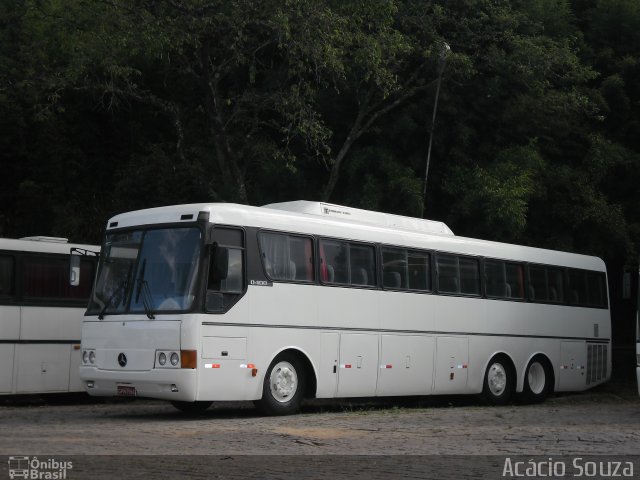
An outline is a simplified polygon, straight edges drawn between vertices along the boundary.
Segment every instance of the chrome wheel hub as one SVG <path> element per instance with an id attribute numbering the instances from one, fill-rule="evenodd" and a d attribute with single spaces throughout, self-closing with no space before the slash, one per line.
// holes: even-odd
<path id="1" fill-rule="evenodd" d="M 269 380 L 271 393 L 274 399 L 279 402 L 282 403 L 290 401 L 297 391 L 298 385 L 298 378 L 294 367 L 288 362 L 282 361 L 275 365 L 271 372 Z"/>
<path id="2" fill-rule="evenodd" d="M 499 363 L 495 363 L 490 366 L 487 376 L 487 381 L 489 389 L 493 395 L 500 396 L 505 390 L 507 383 L 507 374 L 505 368 Z"/>

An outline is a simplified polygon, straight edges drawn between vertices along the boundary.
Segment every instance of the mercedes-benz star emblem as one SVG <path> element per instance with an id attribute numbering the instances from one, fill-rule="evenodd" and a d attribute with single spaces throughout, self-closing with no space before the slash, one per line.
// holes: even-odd
<path id="1" fill-rule="evenodd" d="M 118 363 L 121 367 L 125 367 L 127 364 L 127 358 L 125 354 L 124 353 L 120 353 L 118 356 Z"/>

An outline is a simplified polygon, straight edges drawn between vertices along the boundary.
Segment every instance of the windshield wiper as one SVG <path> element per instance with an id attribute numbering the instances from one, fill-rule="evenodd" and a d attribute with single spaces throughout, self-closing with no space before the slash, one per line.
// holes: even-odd
<path id="1" fill-rule="evenodd" d="M 138 281 L 137 282 L 137 288 L 135 300 L 137 304 L 142 293 L 142 301 L 144 309 L 146 314 L 149 319 L 156 319 L 152 309 L 152 297 L 148 283 L 144 278 L 146 267 L 146 258 L 145 258 L 142 265 Z"/>
<path id="2" fill-rule="evenodd" d="M 129 278 L 128 274 L 127 277 L 118 286 L 111 295 L 100 312 L 98 316 L 98 320 L 103 320 L 107 309 L 108 309 L 112 302 L 119 293 L 124 293 L 127 288 Z M 123 295 L 122 303 L 124 304 L 125 299 L 127 295 Z M 120 302 L 113 306 L 117 307 Z"/>

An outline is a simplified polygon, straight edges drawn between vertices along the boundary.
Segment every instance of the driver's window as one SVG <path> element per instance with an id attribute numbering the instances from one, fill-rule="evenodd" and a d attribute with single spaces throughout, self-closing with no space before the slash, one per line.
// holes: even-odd
<path id="1" fill-rule="evenodd" d="M 224 311 L 243 293 L 245 284 L 244 279 L 244 236 L 242 230 L 226 228 L 215 228 L 213 234 L 213 243 L 210 248 L 208 277 L 207 284 L 206 307 L 207 311 Z"/>

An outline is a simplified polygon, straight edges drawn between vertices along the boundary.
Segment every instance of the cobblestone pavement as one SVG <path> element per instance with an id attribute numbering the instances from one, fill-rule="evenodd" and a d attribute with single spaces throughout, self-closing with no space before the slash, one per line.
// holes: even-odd
<path id="1" fill-rule="evenodd" d="M 556 396 L 539 405 L 484 406 L 476 397 L 440 397 L 378 402 L 341 402 L 315 401 L 305 406 L 301 414 L 287 417 L 261 417 L 250 403 L 218 403 L 201 415 L 190 416 L 177 412 L 169 403 L 149 400 L 93 402 L 80 397 L 63 403 L 47 401 L 15 400 L 0 402 L 0 456 L 73 457 L 77 469 L 66 478 L 138 478 L 143 474 L 169 478 L 167 472 L 180 472 L 184 478 L 327 478 L 323 471 L 336 478 L 497 478 L 507 456 L 549 456 L 636 455 L 640 454 L 640 401 L 635 394 L 620 395 L 604 390 Z M 5 478 L 6 460 L 1 459 L 0 478 Z M 640 477 L 640 457 L 635 457 L 636 466 L 635 477 Z M 213 476 L 212 468 L 224 469 Z M 447 455 L 464 456 L 447 459 Z M 373 457 L 344 457 L 356 455 Z M 466 463 L 464 473 L 459 469 Z"/>

